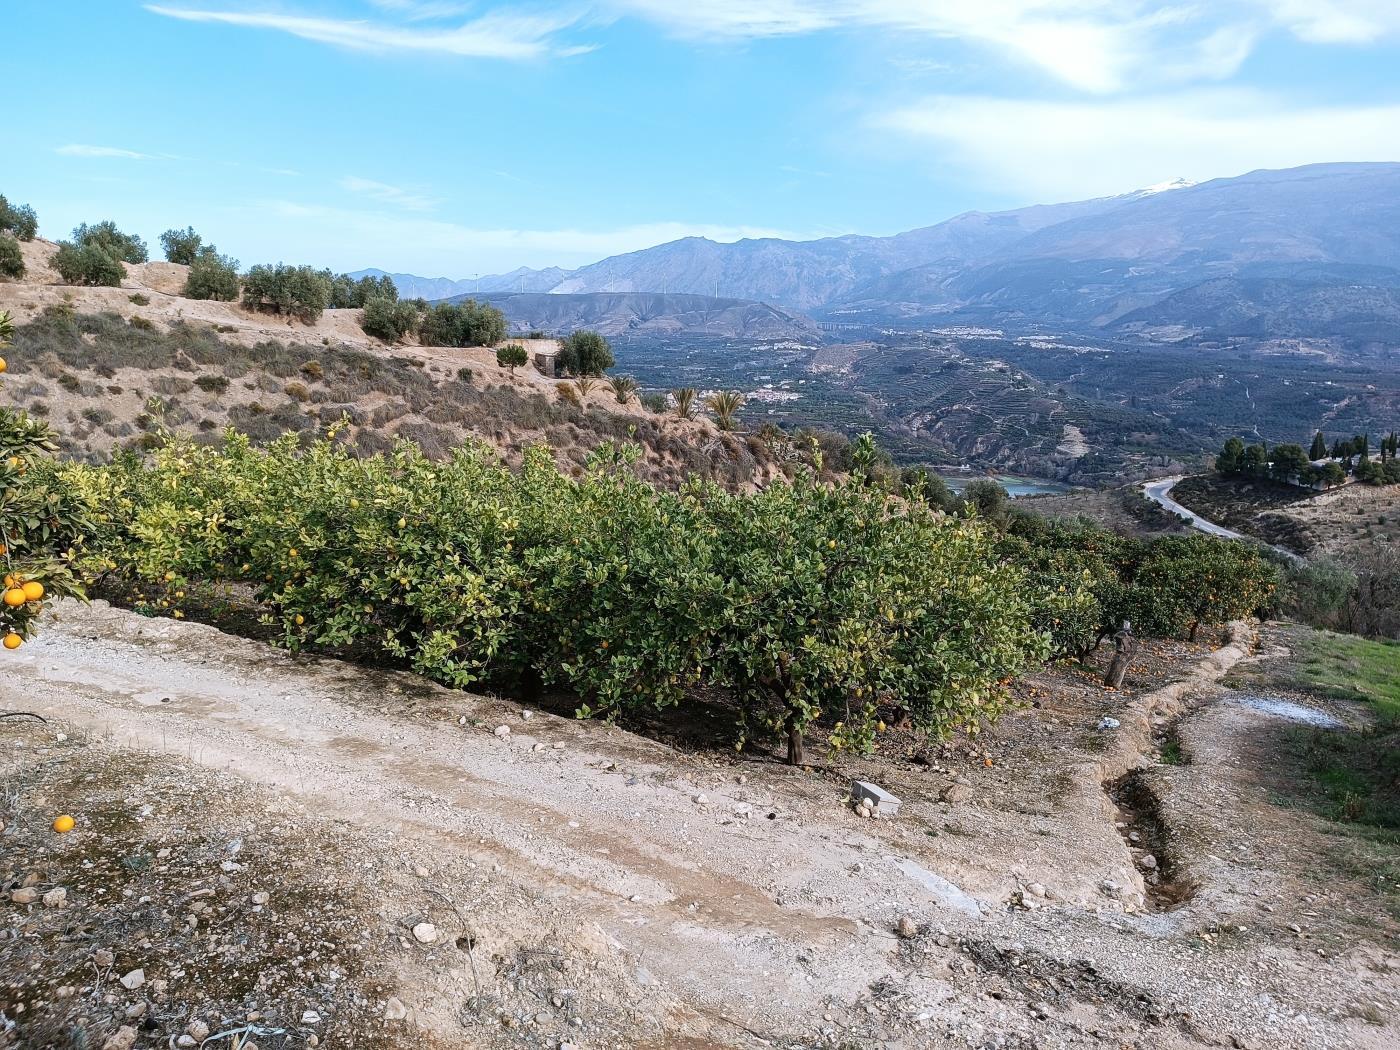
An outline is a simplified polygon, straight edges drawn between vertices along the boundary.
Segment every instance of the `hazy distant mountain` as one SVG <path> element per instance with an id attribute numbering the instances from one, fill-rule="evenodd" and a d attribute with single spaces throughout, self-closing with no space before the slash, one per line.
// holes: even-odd
<path id="1" fill-rule="evenodd" d="M 832 320 L 895 323 L 902 321 L 1100 327 L 1131 318 L 1139 330 L 1198 335 L 1244 324 L 1252 338 L 1277 338 L 1294 331 L 1325 331 L 1330 321 L 1391 300 L 1387 291 L 1400 273 L 1400 164 L 1318 164 L 1280 171 L 1263 171 L 1197 184 L 1176 180 L 1120 196 L 992 213 L 970 212 L 931 226 L 888 237 L 847 236 L 808 241 L 761 239 L 724 244 L 690 237 L 571 270 L 524 270 L 467 281 L 441 282 L 392 274 L 402 293 L 429 298 L 523 290 L 558 294 L 658 292 L 758 301 Z M 1309 307 L 1282 320 L 1283 292 L 1309 295 Z M 1229 288 L 1249 299 L 1238 312 L 1222 308 Z M 1364 327 L 1350 322 L 1337 338 L 1351 342 Z M 1235 278 L 1242 284 L 1214 283 L 1192 296 L 1192 287 Z M 1255 280 L 1291 282 L 1266 289 Z M 643 324 L 660 323 L 653 312 Z"/>
<path id="2" fill-rule="evenodd" d="M 540 270 L 518 269 L 508 274 L 490 275 L 468 279 L 427 278 L 409 274 L 390 273 L 374 268 L 355 271 L 348 275 L 355 278 L 365 276 L 390 276 L 402 299 L 422 298 L 431 301 L 498 291 L 547 291 L 569 276 L 570 272 L 556 267 Z"/>
<path id="3" fill-rule="evenodd" d="M 826 316 L 871 321 L 926 318 L 975 323 L 1107 325 L 1132 316 L 1145 328 L 1179 327 L 1181 334 L 1230 334 L 1267 339 L 1309 333 L 1354 342 L 1362 327 L 1349 324 L 1346 331 L 1327 331 L 1332 320 L 1390 299 L 1387 290 L 1400 278 L 1400 164 L 1330 164 L 1280 171 L 1263 171 L 1164 192 L 1129 195 L 1104 207 L 1046 226 L 979 259 L 935 261 L 874 279 L 821 309 Z M 1311 306 L 1284 319 L 1285 293 L 1309 296 Z M 1253 302 L 1236 313 L 1223 308 L 1230 288 Z M 1271 293 L 1255 281 L 1274 281 Z M 1209 283 L 1198 295 L 1188 290 Z"/>
<path id="4" fill-rule="evenodd" d="M 650 293 L 589 293 L 585 294 L 493 293 L 478 297 L 493 304 L 505 314 L 513 331 L 539 330 L 552 334 L 562 334 L 583 328 L 596 330 L 607 336 L 644 335 L 687 335 L 758 340 L 793 340 L 816 343 L 821 337 L 815 325 L 808 319 L 765 303 L 693 295 Z"/>

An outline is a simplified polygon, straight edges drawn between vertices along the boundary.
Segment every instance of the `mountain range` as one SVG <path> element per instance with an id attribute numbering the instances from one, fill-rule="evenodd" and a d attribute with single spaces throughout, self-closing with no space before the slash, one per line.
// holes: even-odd
<path id="1" fill-rule="evenodd" d="M 513 331 L 539 331 L 561 335 L 579 329 L 593 329 L 606 336 L 669 336 L 678 334 L 763 341 L 798 341 L 817 344 L 822 336 L 812 320 L 767 303 L 687 294 L 639 292 L 614 292 L 583 294 L 526 292 L 522 293 L 471 293 L 452 296 L 450 302 L 473 297 L 491 303 L 504 313 Z"/>
<path id="2" fill-rule="evenodd" d="M 942 223 L 886 237 L 854 235 L 807 241 L 750 239 L 724 244 L 693 236 L 573 269 L 520 270 L 461 283 L 391 274 L 402 294 L 434 298 L 515 291 L 568 295 L 662 292 L 692 314 L 698 305 L 672 293 L 762 303 L 828 321 L 876 324 L 977 324 L 1028 330 L 1049 326 L 1169 339 L 1328 339 L 1371 350 L 1400 342 L 1400 163 L 1338 163 L 1257 172 L 1195 184 L 1177 181 L 1120 196 L 957 216 Z"/>

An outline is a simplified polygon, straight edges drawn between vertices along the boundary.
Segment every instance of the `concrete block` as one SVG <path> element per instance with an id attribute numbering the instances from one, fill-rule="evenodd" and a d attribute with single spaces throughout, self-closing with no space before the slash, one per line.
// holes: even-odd
<path id="1" fill-rule="evenodd" d="M 870 807 L 882 817 L 891 817 L 897 814 L 902 803 L 899 799 L 873 783 L 858 781 L 853 781 L 851 791 L 852 801 L 858 805 L 863 799 L 868 801 Z"/>

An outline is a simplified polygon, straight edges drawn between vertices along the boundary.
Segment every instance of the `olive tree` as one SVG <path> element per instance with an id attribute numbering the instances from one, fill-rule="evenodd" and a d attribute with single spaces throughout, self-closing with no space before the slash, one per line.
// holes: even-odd
<path id="1" fill-rule="evenodd" d="M 12 205 L 0 194 L 0 231 L 11 232 L 19 241 L 32 241 L 37 234 L 38 226 L 37 217 L 33 208 L 27 205 Z"/>
<path id="2" fill-rule="evenodd" d="M 599 376 L 616 363 L 608 340 L 595 331 L 580 330 L 572 333 L 562 341 L 557 359 L 558 365 L 566 374 Z"/>
<path id="3" fill-rule="evenodd" d="M 328 306 L 331 292 L 331 283 L 324 273 L 307 266 L 292 266 L 280 263 L 275 265 L 254 265 L 244 277 L 242 287 L 242 303 L 247 308 L 295 316 L 308 323 L 314 323 Z"/>
<path id="4" fill-rule="evenodd" d="M 21 249 L 17 240 L 11 234 L 0 232 L 0 276 L 18 279 L 25 275 L 25 266 Z"/>
<path id="5" fill-rule="evenodd" d="M 182 293 L 187 298 L 201 300 L 214 300 L 230 302 L 239 299 L 240 281 L 238 274 L 238 261 L 219 254 L 210 246 L 204 246 L 193 259 Z"/>
<path id="6" fill-rule="evenodd" d="M 415 304 L 374 295 L 365 302 L 360 325 L 366 333 L 390 343 L 398 342 L 415 330 L 419 322 L 419 311 Z"/>
<path id="7" fill-rule="evenodd" d="M 95 244 L 82 245 L 69 242 L 61 242 L 51 261 L 52 266 L 67 284 L 118 287 L 126 275 L 121 260 Z"/>
<path id="8" fill-rule="evenodd" d="M 75 228 L 72 235 L 72 242 L 81 247 L 92 247 L 102 250 L 117 260 L 133 264 L 145 263 L 148 258 L 146 243 L 137 235 L 124 233 L 111 221 L 104 221 L 92 225 L 82 224 Z"/>
<path id="9" fill-rule="evenodd" d="M 166 259 L 170 262 L 185 265 L 192 265 L 200 253 L 203 246 L 202 238 L 190 226 L 183 230 L 171 229 L 164 232 L 160 238 Z M 212 244 L 209 249 L 214 250 Z"/>

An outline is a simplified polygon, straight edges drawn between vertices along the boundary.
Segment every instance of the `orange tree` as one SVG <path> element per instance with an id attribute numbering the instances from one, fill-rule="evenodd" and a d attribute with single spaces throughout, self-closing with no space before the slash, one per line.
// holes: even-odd
<path id="1" fill-rule="evenodd" d="M 0 601 L 0 641 L 6 649 L 16 649 L 32 633 L 34 622 L 49 601 L 57 597 L 83 595 L 71 568 L 84 534 L 90 505 L 64 483 L 51 458 L 56 446 L 49 426 L 16 409 L 0 408 L 0 553 L 5 569 Z M 0 351 L 9 350 L 13 337 L 13 324 L 9 313 L 0 313 Z M 0 374 L 9 366 L 0 356 Z"/>
<path id="2" fill-rule="evenodd" d="M 1278 585 L 1278 573 L 1254 545 L 1204 536 L 1173 536 L 1159 538 L 1141 546 L 1136 564 L 1124 565 L 1124 581 L 1119 589 L 1117 615 L 1131 620 L 1140 633 L 1187 637 L 1194 642 L 1202 625 L 1255 615 L 1269 607 Z"/>
<path id="3" fill-rule="evenodd" d="M 918 728 L 941 735 L 960 728 L 973 732 L 1000 712 L 1009 680 L 1030 660 L 1048 655 L 1044 635 L 1032 627 L 1020 570 L 996 558 L 995 533 L 980 522 L 946 518 L 919 501 L 899 500 L 867 481 L 878 457 L 868 434 L 855 445 L 851 478 L 830 486 L 819 481 L 821 465 L 753 495 L 732 496 L 711 490 L 711 519 L 723 542 L 717 546 L 715 568 L 726 588 L 707 662 L 713 677 L 734 690 L 742 705 L 745 735 L 757 729 L 782 732 L 790 764 L 804 762 L 804 730 L 816 719 L 837 714 L 831 741 L 837 746 L 868 747 L 883 705 L 903 708 Z"/>

